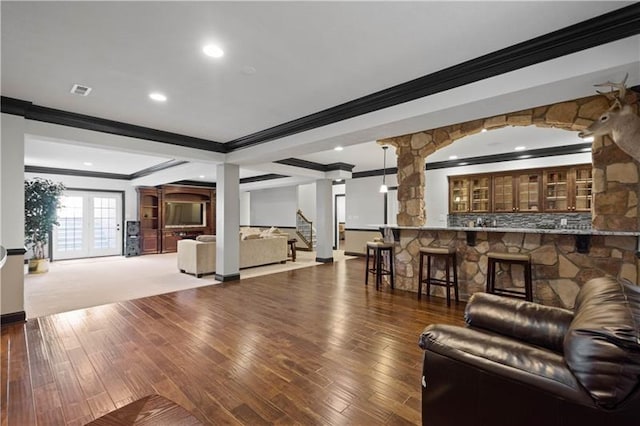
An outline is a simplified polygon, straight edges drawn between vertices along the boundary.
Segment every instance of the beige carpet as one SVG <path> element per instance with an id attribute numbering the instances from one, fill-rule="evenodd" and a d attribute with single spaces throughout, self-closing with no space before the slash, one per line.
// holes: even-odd
<path id="1" fill-rule="evenodd" d="M 32 318 L 110 303 L 210 285 L 220 284 L 211 274 L 199 278 L 177 271 L 177 253 L 170 253 L 126 258 L 118 256 L 51 262 L 49 273 L 37 275 L 25 274 L 25 308 L 28 318 Z M 296 262 L 287 261 L 286 264 L 276 264 L 240 270 L 241 279 L 318 265 L 315 261 L 315 252 L 298 251 Z M 342 261 L 353 257 L 345 257 L 343 251 L 334 251 L 334 261 Z"/>

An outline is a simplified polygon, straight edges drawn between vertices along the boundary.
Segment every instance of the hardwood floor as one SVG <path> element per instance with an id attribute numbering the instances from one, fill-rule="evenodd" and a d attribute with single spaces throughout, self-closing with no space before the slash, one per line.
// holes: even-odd
<path id="1" fill-rule="evenodd" d="M 417 300 L 415 294 L 396 290 L 375 291 L 375 285 L 364 286 L 364 261 L 356 259 L 243 280 L 238 283 L 204 287 L 39 318 L 1 329 L 1 425 L 82 425 L 149 394 L 159 394 L 180 404 L 205 424 L 325 424 L 418 424 L 421 420 L 420 388 L 422 352 L 417 343 L 421 330 L 430 323 L 463 324 L 463 303 L 447 308 L 443 298 Z"/>

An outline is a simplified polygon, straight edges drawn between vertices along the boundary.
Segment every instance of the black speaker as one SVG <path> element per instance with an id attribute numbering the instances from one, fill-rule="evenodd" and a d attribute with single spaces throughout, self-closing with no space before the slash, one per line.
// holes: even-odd
<path id="1" fill-rule="evenodd" d="M 131 237 L 127 237 L 126 241 L 125 254 L 126 257 L 137 256 L 141 255 L 140 244 L 140 240 L 138 236 L 129 236 Z"/>
<path id="2" fill-rule="evenodd" d="M 140 221 L 127 221 L 126 224 L 126 233 L 127 237 L 132 236 L 139 236 L 140 232 Z"/>
<path id="3" fill-rule="evenodd" d="M 137 256 L 141 255 L 140 239 L 139 235 L 140 231 L 140 221 L 126 221 L 126 233 L 125 254 L 126 257 Z"/>

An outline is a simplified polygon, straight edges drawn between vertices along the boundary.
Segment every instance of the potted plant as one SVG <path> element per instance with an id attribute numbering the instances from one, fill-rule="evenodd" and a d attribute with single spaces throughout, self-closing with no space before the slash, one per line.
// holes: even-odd
<path id="1" fill-rule="evenodd" d="M 48 243 L 49 237 L 54 225 L 58 225 L 57 220 L 57 210 L 60 206 L 60 198 L 65 188 L 62 183 L 55 183 L 47 179 L 35 178 L 25 181 L 25 244 L 27 248 L 32 250 L 33 256 L 29 261 L 29 273 L 43 273 L 48 271 L 49 260 L 46 256 L 45 251 L 45 247 Z"/>

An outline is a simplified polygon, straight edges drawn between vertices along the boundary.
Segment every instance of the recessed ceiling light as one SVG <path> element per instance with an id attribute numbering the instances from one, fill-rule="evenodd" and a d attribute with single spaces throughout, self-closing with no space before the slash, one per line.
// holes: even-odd
<path id="1" fill-rule="evenodd" d="M 224 55 L 224 51 L 219 47 L 215 45 L 211 44 L 204 46 L 202 50 L 206 55 L 211 57 L 218 58 L 222 57 Z"/>
<path id="2" fill-rule="evenodd" d="M 167 99 L 167 97 L 163 94 L 156 92 L 149 94 L 149 98 L 150 98 L 155 101 L 160 102 L 165 102 Z"/>
<path id="3" fill-rule="evenodd" d="M 526 150 L 526 146 L 517 146 L 513 149 L 516 151 L 521 151 Z"/>
<path id="4" fill-rule="evenodd" d="M 449 158 L 449 160 L 454 160 L 458 158 L 458 156 L 456 155 L 451 155 L 447 158 Z"/>
<path id="5" fill-rule="evenodd" d="M 343 179 L 339 178 L 341 179 L 335 179 L 335 182 L 342 182 Z"/>
<path id="6" fill-rule="evenodd" d="M 199 177 L 200 179 L 204 179 L 205 177 L 205 175 L 200 175 Z"/>
<path id="7" fill-rule="evenodd" d="M 341 146 L 337 146 L 333 148 L 335 149 L 333 150 L 338 151 L 342 151 L 344 148 Z"/>
<path id="8" fill-rule="evenodd" d="M 582 137 L 583 141 L 588 142 L 593 142 L 594 140 L 594 136 L 588 136 L 584 138 L 583 139 Z"/>
<path id="9" fill-rule="evenodd" d="M 481 133 L 483 133 L 487 132 L 487 129 L 485 128 L 484 127 L 481 131 Z"/>
<path id="10" fill-rule="evenodd" d="M 83 165 L 87 166 L 91 166 L 94 164 L 91 162 L 83 162 Z"/>

